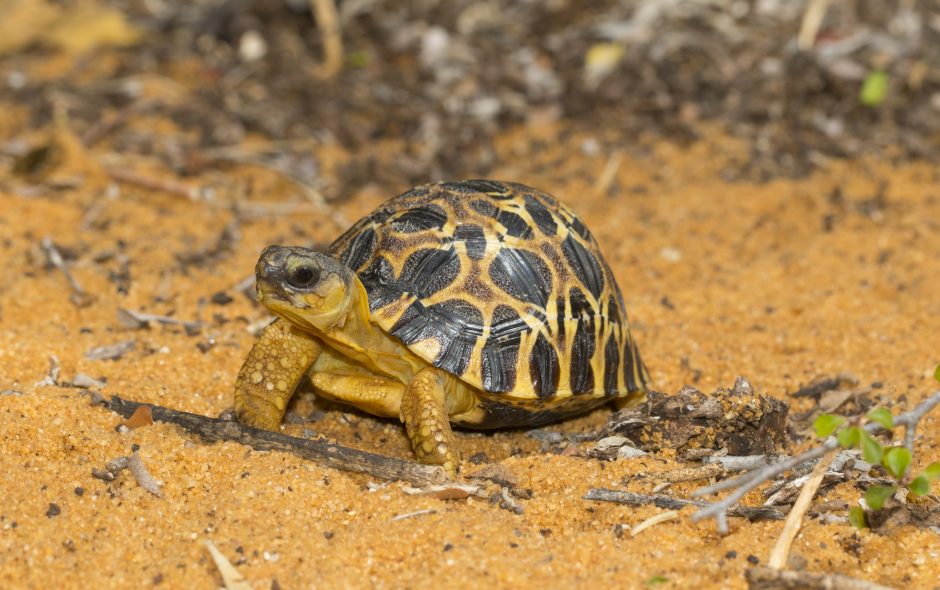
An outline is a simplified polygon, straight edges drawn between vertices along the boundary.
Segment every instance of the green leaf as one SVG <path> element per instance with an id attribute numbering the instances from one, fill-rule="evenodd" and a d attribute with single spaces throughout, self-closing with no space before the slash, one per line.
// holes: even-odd
<path id="1" fill-rule="evenodd" d="M 882 464 L 895 479 L 901 480 L 906 472 L 911 462 L 911 454 L 906 447 L 893 447 L 888 449 L 884 452 L 884 456 L 882 460 Z"/>
<path id="2" fill-rule="evenodd" d="M 937 381 L 940 381 L 940 364 L 938 364 L 935 370 L 934 376 Z"/>
<path id="3" fill-rule="evenodd" d="M 866 461 L 873 464 L 877 464 L 881 463 L 885 451 L 879 442 L 866 432 L 862 431 L 861 436 L 861 446 L 863 458 Z"/>
<path id="4" fill-rule="evenodd" d="M 833 433 L 841 424 L 845 422 L 845 418 L 830 414 L 820 414 L 814 422 L 814 427 L 817 437 L 821 439 L 824 439 Z"/>
<path id="5" fill-rule="evenodd" d="M 893 418 L 891 412 L 885 408 L 879 408 L 866 414 L 868 419 L 879 424 L 883 428 L 890 431 L 893 427 Z"/>
<path id="6" fill-rule="evenodd" d="M 854 448 L 859 442 L 861 429 L 856 426 L 839 430 L 836 434 L 837 440 L 842 447 L 847 449 Z"/>
<path id="7" fill-rule="evenodd" d="M 930 481 L 923 475 L 919 475 L 910 483 L 908 487 L 912 494 L 919 496 L 923 496 L 928 494 L 930 490 Z"/>
<path id="8" fill-rule="evenodd" d="M 886 72 L 879 70 L 872 70 L 865 78 L 862 84 L 859 95 L 859 100 L 863 105 L 871 107 L 876 107 L 883 103 L 888 94 L 889 78 Z"/>
<path id="9" fill-rule="evenodd" d="M 666 577 L 659 575 L 655 575 L 645 581 L 644 584 L 648 587 L 654 587 L 664 583 L 668 581 Z"/>
<path id="10" fill-rule="evenodd" d="M 849 511 L 848 517 L 850 523 L 858 529 L 863 529 L 867 527 L 867 521 L 865 512 L 860 506 L 853 506 Z"/>
<path id="11" fill-rule="evenodd" d="M 929 465 L 921 474 L 931 481 L 940 480 L 940 462 L 934 462 Z"/>
<path id="12" fill-rule="evenodd" d="M 872 510 L 880 510 L 883 506 L 886 500 L 894 494 L 897 488 L 896 486 L 871 486 L 865 493 L 865 501 Z"/>

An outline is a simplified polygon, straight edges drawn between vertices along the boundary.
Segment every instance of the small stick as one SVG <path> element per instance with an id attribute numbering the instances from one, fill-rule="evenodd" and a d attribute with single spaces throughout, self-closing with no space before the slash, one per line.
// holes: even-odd
<path id="1" fill-rule="evenodd" d="M 894 590 L 893 588 L 862 580 L 838 574 L 825 574 L 802 571 L 780 570 L 759 566 L 746 569 L 745 575 L 750 588 L 754 589 L 807 590 Z"/>
<path id="2" fill-rule="evenodd" d="M 161 484 L 149 473 L 140 458 L 138 454 L 135 453 L 130 456 L 123 456 L 110 460 L 106 465 L 104 471 L 96 469 L 92 469 L 92 475 L 97 478 L 106 481 L 113 481 L 118 473 L 127 468 L 141 487 L 158 497 L 162 498 Z"/>
<path id="3" fill-rule="evenodd" d="M 675 510 L 669 510 L 653 516 L 645 520 L 630 530 L 630 536 L 634 537 L 641 532 L 646 529 L 661 523 L 678 518 L 679 512 Z"/>
<path id="4" fill-rule="evenodd" d="M 71 273 L 60 252 L 50 237 L 46 236 L 41 241 L 41 247 L 45 253 L 49 263 L 61 272 L 66 278 L 73 293 L 74 297 L 73 301 L 78 305 L 86 304 L 91 302 L 92 298 L 81 286 Z"/>
<path id="5" fill-rule="evenodd" d="M 825 16 L 831 0 L 810 0 L 803 17 L 798 35 L 797 46 L 802 51 L 807 51 L 812 48 L 822 22 Z"/>
<path id="6" fill-rule="evenodd" d="M 615 178 L 623 156 L 622 150 L 617 149 L 611 153 L 605 165 L 594 186 L 594 191 L 601 194 L 606 192 Z"/>
<path id="7" fill-rule="evenodd" d="M 61 369 L 60 362 L 56 355 L 52 355 L 49 357 L 50 369 L 46 376 L 40 381 L 35 384 L 35 387 L 58 386 Z"/>
<path id="8" fill-rule="evenodd" d="M 131 328 L 143 328 L 152 323 L 171 325 L 182 325 L 188 332 L 193 331 L 197 331 L 202 327 L 201 322 L 196 320 L 192 321 L 181 320 L 173 317 L 122 308 L 118 308 L 118 320 L 124 325 Z"/>
<path id="9" fill-rule="evenodd" d="M 340 25 L 334 0 L 310 0 L 311 9 L 314 14 L 323 42 L 324 59 L 322 63 L 315 66 L 312 73 L 315 78 L 322 79 L 330 79 L 336 76 L 342 67 L 343 55 L 343 48 Z"/>
<path id="10" fill-rule="evenodd" d="M 421 464 L 358 450 L 327 441 L 301 438 L 255 428 L 238 423 L 175 410 L 151 404 L 143 404 L 113 396 L 108 404 L 108 408 L 128 419 L 142 405 L 150 405 L 153 420 L 175 424 L 209 441 L 233 441 L 261 451 L 278 451 L 291 453 L 326 466 L 341 470 L 368 474 L 381 479 L 406 481 L 416 485 L 439 484 L 448 480 L 442 467 Z"/>
<path id="11" fill-rule="evenodd" d="M 162 498 L 162 494 L 161 485 L 148 471 L 137 453 L 133 453 L 128 459 L 127 464 L 128 469 L 132 473 L 139 485 L 157 497 Z"/>
<path id="12" fill-rule="evenodd" d="M 676 483 L 706 479 L 726 475 L 727 471 L 723 465 L 718 463 L 711 463 L 694 467 L 680 468 L 658 473 L 649 474 L 648 478 L 663 482 Z"/>
<path id="13" fill-rule="evenodd" d="M 698 500 L 687 500 L 660 494 L 650 495 L 600 488 L 591 488 L 583 498 L 589 500 L 604 501 L 636 506 L 652 504 L 657 507 L 678 510 L 687 506 L 708 507 L 709 503 Z M 752 520 L 782 520 L 786 517 L 783 512 L 775 508 L 769 507 L 736 507 L 731 508 L 727 513 L 733 516 L 743 517 Z"/>
<path id="14" fill-rule="evenodd" d="M 160 101 L 154 100 L 141 100 L 128 105 L 109 117 L 104 118 L 100 120 L 86 131 L 80 138 L 82 144 L 86 147 L 90 147 L 94 144 L 117 128 L 122 126 L 129 121 L 131 117 L 155 106 Z"/>
<path id="15" fill-rule="evenodd" d="M 802 488 L 798 497 L 789 513 L 783 530 L 769 557 L 768 565 L 772 568 L 781 569 L 785 566 L 788 554 L 793 541 L 800 528 L 801 522 L 813 499 L 837 451 L 833 449 L 818 461 L 808 480 Z"/>
<path id="16" fill-rule="evenodd" d="M 419 516 L 433 514 L 437 512 L 433 509 L 423 509 L 412 512 L 400 514 L 395 516 L 390 519 L 392 522 L 411 518 Z"/>
<path id="17" fill-rule="evenodd" d="M 217 547 L 211 541 L 207 540 L 204 543 L 222 577 L 226 590 L 252 590 L 251 586 Z"/>
<path id="18" fill-rule="evenodd" d="M 744 471 L 748 471 L 768 464 L 774 462 L 777 458 L 764 455 L 749 455 L 745 456 L 718 456 L 706 457 L 702 459 L 702 463 L 707 464 L 720 464 L 727 472 Z"/>
<path id="19" fill-rule="evenodd" d="M 106 168 L 106 173 L 113 179 L 118 182 L 157 192 L 164 192 L 169 194 L 183 197 L 192 200 L 197 200 L 199 196 L 199 190 L 181 183 L 145 176 L 135 172 L 128 170 L 113 168 Z"/>

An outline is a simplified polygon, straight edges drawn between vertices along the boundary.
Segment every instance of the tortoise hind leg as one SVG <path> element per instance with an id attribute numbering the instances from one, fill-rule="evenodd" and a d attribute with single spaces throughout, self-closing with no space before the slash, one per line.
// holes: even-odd
<path id="1" fill-rule="evenodd" d="M 404 423 L 415 454 L 419 461 L 423 463 L 440 465 L 452 476 L 456 475 L 459 459 L 445 403 L 445 382 L 439 370 L 434 368 L 425 368 L 415 374 L 407 386 L 401 402 L 401 419 Z"/>
<path id="2" fill-rule="evenodd" d="M 266 328 L 247 356 L 236 379 L 234 398 L 235 415 L 240 422 L 259 428 L 273 430 L 277 429 L 295 389 L 307 370 L 320 354 L 322 346 L 314 337 L 299 330 L 286 321 L 278 319 Z"/>

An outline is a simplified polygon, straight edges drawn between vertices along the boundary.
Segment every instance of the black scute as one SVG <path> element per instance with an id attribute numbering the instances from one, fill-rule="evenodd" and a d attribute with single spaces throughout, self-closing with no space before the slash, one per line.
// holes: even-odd
<path id="1" fill-rule="evenodd" d="M 528 225 L 522 217 L 509 211 L 502 210 L 497 215 L 496 220 L 505 227 L 508 235 L 519 238 L 526 239 L 530 239 L 533 233 L 532 228 Z"/>
<path id="2" fill-rule="evenodd" d="M 466 194 L 478 192 L 479 193 L 499 193 L 496 195 L 489 195 L 499 199 L 513 198 L 512 194 L 503 194 L 508 192 L 506 185 L 497 181 L 482 179 L 470 179 L 456 182 L 445 182 L 440 185 L 447 190 Z"/>
<path id="3" fill-rule="evenodd" d="M 393 219 L 391 223 L 394 229 L 403 233 L 415 233 L 432 229 L 441 229 L 447 220 L 446 212 L 441 208 L 433 204 L 429 204 L 413 208 L 405 211 Z"/>
<path id="4" fill-rule="evenodd" d="M 489 266 L 489 276 L 497 286 L 516 299 L 534 304 L 544 309 L 552 289 L 552 279 L 547 265 L 539 256 L 529 251 L 511 248 L 502 248 Z"/>
<path id="5" fill-rule="evenodd" d="M 449 285 L 455 280 L 460 271 L 460 261 L 455 249 L 453 247 L 444 249 L 422 249 L 415 252 L 406 259 L 400 276 L 397 281 L 398 288 L 402 291 L 411 293 L 420 299 L 425 299 Z"/>
<path id="6" fill-rule="evenodd" d="M 625 345 L 623 353 L 623 370 L 626 389 L 631 392 L 645 388 L 645 384 L 642 380 L 638 384 L 634 375 L 634 366 L 640 369 L 639 373 L 642 378 L 642 365 L 638 355 L 638 351 L 634 343 L 628 340 Z"/>
<path id="7" fill-rule="evenodd" d="M 486 246 L 486 239 L 482 227 L 475 224 L 461 224 L 456 227 L 454 237 L 455 240 L 465 242 L 467 254 L 471 259 L 483 259 Z"/>
<path id="8" fill-rule="evenodd" d="M 571 222 L 570 227 L 581 237 L 586 240 L 591 240 L 591 236 L 590 232 L 580 219 L 578 217 L 574 217 Z"/>
<path id="9" fill-rule="evenodd" d="M 456 375 L 462 375 L 467 369 L 471 355 L 477 339 L 482 333 L 483 318 L 481 312 L 473 305 L 465 301 L 454 299 L 426 307 L 419 301 L 413 303 L 389 331 L 408 345 L 430 338 L 436 339 L 440 343 L 441 349 L 432 364 Z"/>
<path id="10" fill-rule="evenodd" d="M 373 312 L 399 299 L 402 293 L 401 289 L 394 282 L 393 268 L 387 260 L 380 256 L 373 261 L 365 270 L 358 273 L 359 278 L 366 290 L 368 296 L 370 309 Z"/>
<path id="11" fill-rule="evenodd" d="M 557 353 L 543 334 L 539 334 L 530 354 L 530 375 L 535 393 L 541 398 L 550 397 L 557 391 L 560 375 L 560 368 Z"/>
<path id="12" fill-rule="evenodd" d="M 619 348 L 615 336 L 611 335 L 605 348 L 604 385 L 605 394 L 614 395 L 618 393 L 617 385 L 619 370 Z"/>
<path id="13" fill-rule="evenodd" d="M 600 265 L 595 257 L 570 234 L 562 243 L 562 250 L 569 264 L 578 278 L 592 294 L 598 300 L 604 287 L 604 276 Z"/>
<path id="14" fill-rule="evenodd" d="M 373 228 L 368 228 L 357 235 L 353 238 L 349 245 L 340 256 L 340 260 L 347 267 L 355 271 L 365 264 L 373 256 L 376 246 L 376 234 Z"/>
<path id="15" fill-rule="evenodd" d="M 490 392 L 508 392 L 514 388 L 516 380 L 518 353 L 522 332 L 530 330 L 528 326 L 511 306 L 499 305 L 494 309 L 489 337 L 482 348 L 482 376 L 481 383 L 484 390 Z"/>
<path id="16" fill-rule="evenodd" d="M 488 200 L 480 199 L 476 199 L 470 202 L 470 206 L 479 214 L 489 217 L 496 217 L 499 212 L 499 210 L 493 203 Z"/>
<path id="17" fill-rule="evenodd" d="M 538 200 L 526 194 L 524 198 L 526 210 L 533 219 L 541 231 L 548 236 L 554 236 L 557 230 L 557 224 L 554 215 L 543 205 Z"/>
<path id="18" fill-rule="evenodd" d="M 590 363 L 594 355 L 596 344 L 594 331 L 595 325 L 595 312 L 593 308 L 579 289 L 573 287 L 569 292 L 569 298 L 571 302 L 571 311 L 572 317 L 577 319 L 577 325 L 572 346 L 570 362 L 570 380 L 572 393 L 581 393 L 593 391 L 594 387 L 594 372 Z"/>

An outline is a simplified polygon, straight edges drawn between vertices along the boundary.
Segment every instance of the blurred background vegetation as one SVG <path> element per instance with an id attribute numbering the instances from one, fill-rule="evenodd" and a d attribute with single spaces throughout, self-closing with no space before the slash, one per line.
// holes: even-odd
<path id="1" fill-rule="evenodd" d="M 597 141 L 625 150 L 643 150 L 644 142 L 661 136 L 685 142 L 722 130 L 747 141 L 751 152 L 733 173 L 760 180 L 779 175 L 803 175 L 825 159 L 874 152 L 895 158 L 934 157 L 940 136 L 940 2 L 933 0 L 423 0 L 405 2 L 391 0 L 1 0 L 4 16 L 0 24 L 0 105 L 13 116 L 0 121 L 0 138 L 11 138 L 65 119 L 77 135 L 97 140 L 103 118 L 130 111 L 163 114 L 174 123 L 172 142 L 125 132 L 111 137 L 115 151 L 156 158 L 184 176 L 252 133 L 272 141 L 312 140 L 335 144 L 358 155 L 339 171 L 340 185 L 326 191 L 328 199 L 367 183 L 405 185 L 446 177 L 486 176 L 494 163 L 493 134 L 517 124 L 538 128 L 560 121 L 603 131 Z M 318 184 L 316 160 L 281 152 L 277 165 L 313 186 Z M 26 148 L 9 140 L 0 150 L 6 158 L 21 158 Z M 606 149 L 606 145 L 590 144 L 584 150 Z"/>

